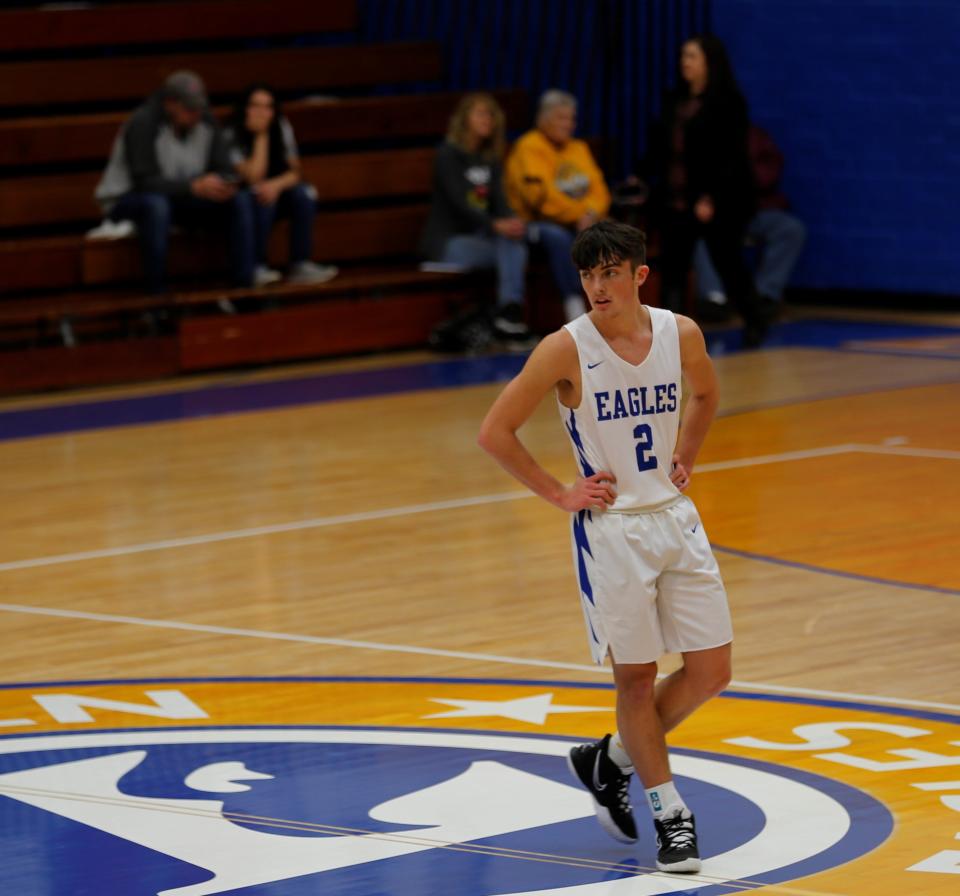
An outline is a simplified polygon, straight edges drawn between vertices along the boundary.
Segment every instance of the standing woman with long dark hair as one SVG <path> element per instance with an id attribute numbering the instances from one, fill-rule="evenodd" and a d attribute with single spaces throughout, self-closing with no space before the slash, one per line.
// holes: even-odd
<path id="1" fill-rule="evenodd" d="M 256 200 L 257 263 L 254 276 L 254 285 L 263 286 L 281 279 L 281 274 L 267 266 L 267 251 L 271 229 L 277 216 L 290 217 L 290 264 L 287 281 L 294 283 L 318 283 L 327 281 L 337 274 L 337 267 L 311 262 L 315 208 L 314 191 L 302 181 L 298 151 L 292 127 L 283 116 L 274 90 L 266 84 L 255 84 L 247 88 L 235 107 L 227 132 L 231 147 L 231 160 L 240 179 L 249 186 Z"/>
<path id="2" fill-rule="evenodd" d="M 662 305 L 676 311 L 682 309 L 693 252 L 698 239 L 703 238 L 727 294 L 745 321 L 744 346 L 755 347 L 761 343 L 768 327 L 742 252 L 746 227 L 754 211 L 754 190 L 747 145 L 749 125 L 747 103 L 735 79 L 724 44 L 713 35 L 697 35 L 685 42 L 681 50 L 679 87 L 666 104 L 656 154 L 658 160 L 662 231 Z"/>

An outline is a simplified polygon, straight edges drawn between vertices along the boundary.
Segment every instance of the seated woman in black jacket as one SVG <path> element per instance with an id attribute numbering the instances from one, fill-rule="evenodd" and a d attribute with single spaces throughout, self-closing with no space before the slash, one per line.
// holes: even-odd
<path id="1" fill-rule="evenodd" d="M 254 272 L 254 285 L 263 286 L 281 279 L 281 274 L 267 266 L 267 251 L 270 233 L 276 216 L 290 217 L 290 264 L 287 281 L 294 283 L 322 283 L 334 277 L 339 270 L 333 266 L 316 264 L 312 261 L 315 206 L 315 190 L 301 180 L 299 156 L 292 126 L 282 115 L 273 89 L 264 84 L 256 84 L 246 90 L 235 108 L 226 136 L 230 144 L 231 160 L 240 179 L 249 185 L 255 199 L 257 265 Z"/>
<path id="2" fill-rule="evenodd" d="M 749 121 L 746 101 L 737 84 L 723 43 L 713 35 L 697 35 L 683 44 L 680 60 L 681 81 L 676 93 L 667 101 L 659 131 L 653 146 L 653 175 L 662 231 L 662 306 L 681 310 L 695 245 L 702 237 L 728 296 L 745 321 L 744 346 L 754 347 L 762 341 L 768 325 L 743 256 L 744 233 L 754 211 L 754 191 L 747 144 Z"/>
<path id="3" fill-rule="evenodd" d="M 487 93 L 470 93 L 461 100 L 451 118 L 446 139 L 438 148 L 434 169 L 432 201 L 429 216 L 419 245 L 424 258 L 469 270 L 496 269 L 498 278 L 498 298 L 494 321 L 494 329 L 505 338 L 521 339 L 530 335 L 524 321 L 524 298 L 527 251 L 524 222 L 514 215 L 505 198 L 502 177 L 502 161 L 504 146 L 504 114 L 494 98 Z"/>

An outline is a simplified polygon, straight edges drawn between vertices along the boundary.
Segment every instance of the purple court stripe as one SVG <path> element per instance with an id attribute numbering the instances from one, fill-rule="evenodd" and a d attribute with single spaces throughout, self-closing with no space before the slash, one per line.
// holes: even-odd
<path id="1" fill-rule="evenodd" d="M 211 386 L 199 389 L 0 412 L 0 441 L 90 430 L 214 416 L 417 391 L 485 384 L 507 380 L 520 371 L 525 355 L 503 354 L 476 358 L 460 358 L 379 369 L 300 377 L 278 381 Z M 913 338 L 960 333 L 956 328 L 841 321 L 807 320 L 778 325 L 772 330 L 768 343 L 770 348 L 796 346 L 843 349 L 846 342 L 874 339 Z M 740 333 L 735 329 L 707 333 L 710 352 L 726 353 L 740 349 Z"/>
<path id="2" fill-rule="evenodd" d="M 721 552 L 747 559 L 756 560 L 817 573 L 824 574 L 893 587 L 913 589 L 954 596 L 960 596 L 960 590 L 936 586 L 870 576 L 801 562 L 788 560 L 768 555 L 755 553 L 711 543 L 711 549 Z"/>

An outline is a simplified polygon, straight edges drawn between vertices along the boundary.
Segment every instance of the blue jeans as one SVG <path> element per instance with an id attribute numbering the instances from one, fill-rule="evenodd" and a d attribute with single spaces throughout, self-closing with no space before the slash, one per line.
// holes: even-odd
<path id="1" fill-rule="evenodd" d="M 216 202 L 192 196 L 171 196 L 159 193 L 130 193 L 120 198 L 108 216 L 112 221 L 133 220 L 137 227 L 147 291 L 151 294 L 163 293 L 165 287 L 170 228 L 175 223 L 189 229 L 228 230 L 230 247 L 231 278 L 234 285 L 244 287 L 252 285 L 255 260 L 254 251 L 254 198 L 248 190 L 240 190 L 230 199 L 223 202 Z"/>
<path id="2" fill-rule="evenodd" d="M 523 303 L 525 291 L 525 276 L 528 251 L 525 242 L 500 236 L 459 235 L 449 238 L 444 247 L 442 262 L 459 265 L 468 270 L 479 270 L 496 269 L 498 282 L 498 305 L 502 306 L 512 302 Z"/>
<path id="3" fill-rule="evenodd" d="M 270 232 L 277 217 L 290 217 L 290 263 L 294 264 L 310 259 L 313 251 L 313 229 L 315 213 L 315 203 L 310 189 L 306 184 L 298 183 L 279 194 L 276 204 L 264 205 L 254 200 L 254 212 L 256 224 L 256 259 L 258 264 L 266 264 Z"/>
<path id="4" fill-rule="evenodd" d="M 760 210 L 748 225 L 746 236 L 749 241 L 760 246 L 760 256 L 754 278 L 757 294 L 781 302 L 783 293 L 806 239 L 806 227 L 797 217 L 778 209 Z M 698 292 L 701 298 L 711 293 L 725 293 L 721 281 L 711 261 L 705 245 L 701 239 L 695 250 L 694 261 Z"/>
<path id="5" fill-rule="evenodd" d="M 538 221 L 528 225 L 528 238 L 530 242 L 542 245 L 546 253 L 554 280 L 563 297 L 574 295 L 582 295 L 579 273 L 575 267 L 571 257 L 571 248 L 576 235 L 571 229 L 556 223 L 545 221 Z"/>

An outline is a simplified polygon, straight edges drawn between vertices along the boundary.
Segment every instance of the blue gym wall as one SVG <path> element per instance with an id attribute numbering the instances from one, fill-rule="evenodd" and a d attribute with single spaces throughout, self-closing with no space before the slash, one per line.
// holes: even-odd
<path id="1" fill-rule="evenodd" d="M 359 0 L 362 35 L 369 40 L 439 40 L 446 46 L 446 89 L 524 87 L 533 98 L 546 87 L 559 86 L 577 94 L 581 103 L 581 134 L 607 137 L 604 164 L 611 181 L 620 178 L 644 149 L 650 120 L 657 113 L 662 90 L 674 80 L 676 49 L 683 38 L 709 23 L 726 42 L 755 121 L 770 131 L 786 155 L 785 190 L 809 229 L 809 242 L 792 282 L 799 287 L 960 295 L 960 69 L 955 56 L 960 40 L 960 0 Z"/>
<path id="2" fill-rule="evenodd" d="M 599 160 L 614 183 L 634 167 L 645 146 L 648 127 L 658 113 L 661 97 L 676 76 L 676 49 L 685 36 L 708 29 L 710 0 L 359 0 L 361 36 L 367 41 L 430 40 L 444 44 L 446 76 L 438 87 L 448 90 L 522 88 L 530 95 L 532 116 L 537 96 L 548 88 L 562 88 L 579 97 L 579 134 L 605 137 L 603 157 Z M 525 130 L 531 122 L 509 123 L 516 132 Z"/>
<path id="3" fill-rule="evenodd" d="M 960 41 L 960 0 L 713 0 L 713 29 L 726 43 L 755 121 L 771 132 L 786 156 L 785 190 L 809 228 L 809 242 L 793 280 L 801 287 L 900 291 L 960 295 L 960 69 L 956 56 Z"/>

